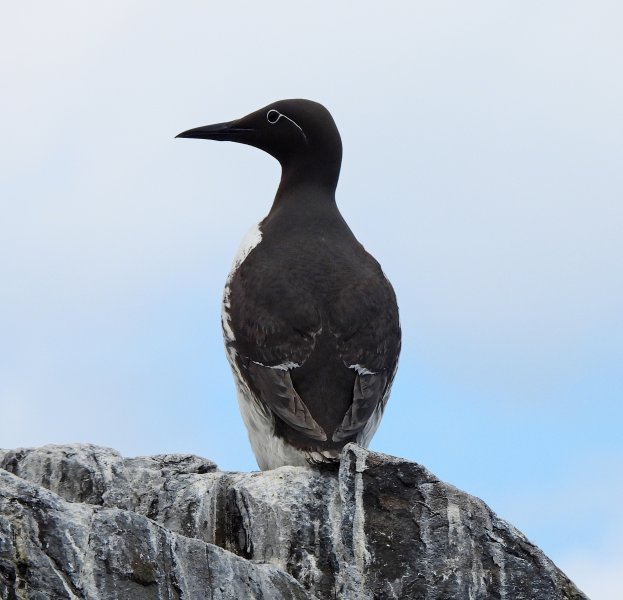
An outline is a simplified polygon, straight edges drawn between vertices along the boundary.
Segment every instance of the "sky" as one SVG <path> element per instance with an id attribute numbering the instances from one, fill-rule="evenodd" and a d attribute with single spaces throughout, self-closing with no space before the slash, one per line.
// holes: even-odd
<path id="1" fill-rule="evenodd" d="M 277 99 L 299 97 L 318 100 L 330 109 L 342 134 L 344 156 L 337 203 L 356 236 L 379 261 L 395 288 L 401 312 L 403 349 L 390 403 L 371 448 L 419 462 L 445 480 L 477 496 L 541 547 L 593 600 L 611 600 L 621 595 L 623 519 L 619 506 L 623 488 L 623 234 L 623 38 L 620 34 L 623 6 L 619 1 L 516 1 L 308 2 L 95 2 L 23 0 L 0 8 L 0 282 L 0 448 L 84 441 L 114 447 L 127 456 L 189 451 L 213 459 L 225 470 L 257 469 L 238 410 L 220 333 L 220 301 L 225 278 L 243 234 L 268 212 L 280 176 L 277 161 L 252 147 L 173 138 L 177 133 L 196 126 L 238 118 Z"/>

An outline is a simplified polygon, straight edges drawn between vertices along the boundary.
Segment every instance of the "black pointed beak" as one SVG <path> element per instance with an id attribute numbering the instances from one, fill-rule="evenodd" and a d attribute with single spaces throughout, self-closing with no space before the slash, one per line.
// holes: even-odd
<path id="1" fill-rule="evenodd" d="M 255 130 L 249 128 L 245 128 L 237 126 L 237 121 L 230 121 L 232 122 L 221 123 L 194 128 L 183 132 L 177 135 L 176 138 L 192 138 L 225 141 L 233 141 L 244 142 L 246 136 Z"/>

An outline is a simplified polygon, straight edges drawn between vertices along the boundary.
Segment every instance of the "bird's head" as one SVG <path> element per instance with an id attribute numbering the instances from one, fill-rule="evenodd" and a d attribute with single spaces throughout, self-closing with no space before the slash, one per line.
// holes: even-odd
<path id="1" fill-rule="evenodd" d="M 237 120 L 194 128 L 178 134 L 177 138 L 194 138 L 237 142 L 253 146 L 267 152 L 280 162 L 285 172 L 303 170 L 316 176 L 323 175 L 337 183 L 341 163 L 342 151 L 341 139 L 333 118 L 327 109 L 319 103 L 302 99 L 278 100 Z"/>

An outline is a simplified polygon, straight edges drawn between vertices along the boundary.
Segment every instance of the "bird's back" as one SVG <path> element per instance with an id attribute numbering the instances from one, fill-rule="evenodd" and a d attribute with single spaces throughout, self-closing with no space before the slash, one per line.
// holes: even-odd
<path id="1" fill-rule="evenodd" d="M 322 210 L 313 218 L 296 219 L 283 214 L 271 215 L 260 224 L 261 240 L 232 274 L 229 283 L 229 317 L 238 368 L 254 396 L 270 404 L 267 394 L 275 393 L 275 389 L 264 383 L 262 373 L 268 369 L 288 371 L 294 389 L 326 436 L 326 440 L 313 440 L 313 447 L 338 450 L 347 441 L 356 441 L 363 428 L 352 432 L 346 439 L 332 439 L 353 402 L 355 385 L 360 373 L 384 374 L 385 387 L 390 384 L 396 364 L 400 338 L 396 300 L 392 289 L 375 259 L 358 242 L 335 208 L 324 219 Z M 275 434 L 297 448 L 309 448 L 311 440 L 306 432 L 292 427 L 286 420 L 276 418 Z"/>

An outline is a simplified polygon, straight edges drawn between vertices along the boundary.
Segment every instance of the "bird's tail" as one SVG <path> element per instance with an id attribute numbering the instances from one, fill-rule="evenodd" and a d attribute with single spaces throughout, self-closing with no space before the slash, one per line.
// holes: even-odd
<path id="1" fill-rule="evenodd" d="M 341 450 L 339 449 L 326 449 L 322 450 L 307 450 L 303 451 L 304 457 L 309 464 L 315 466 L 337 466 L 340 460 Z"/>

